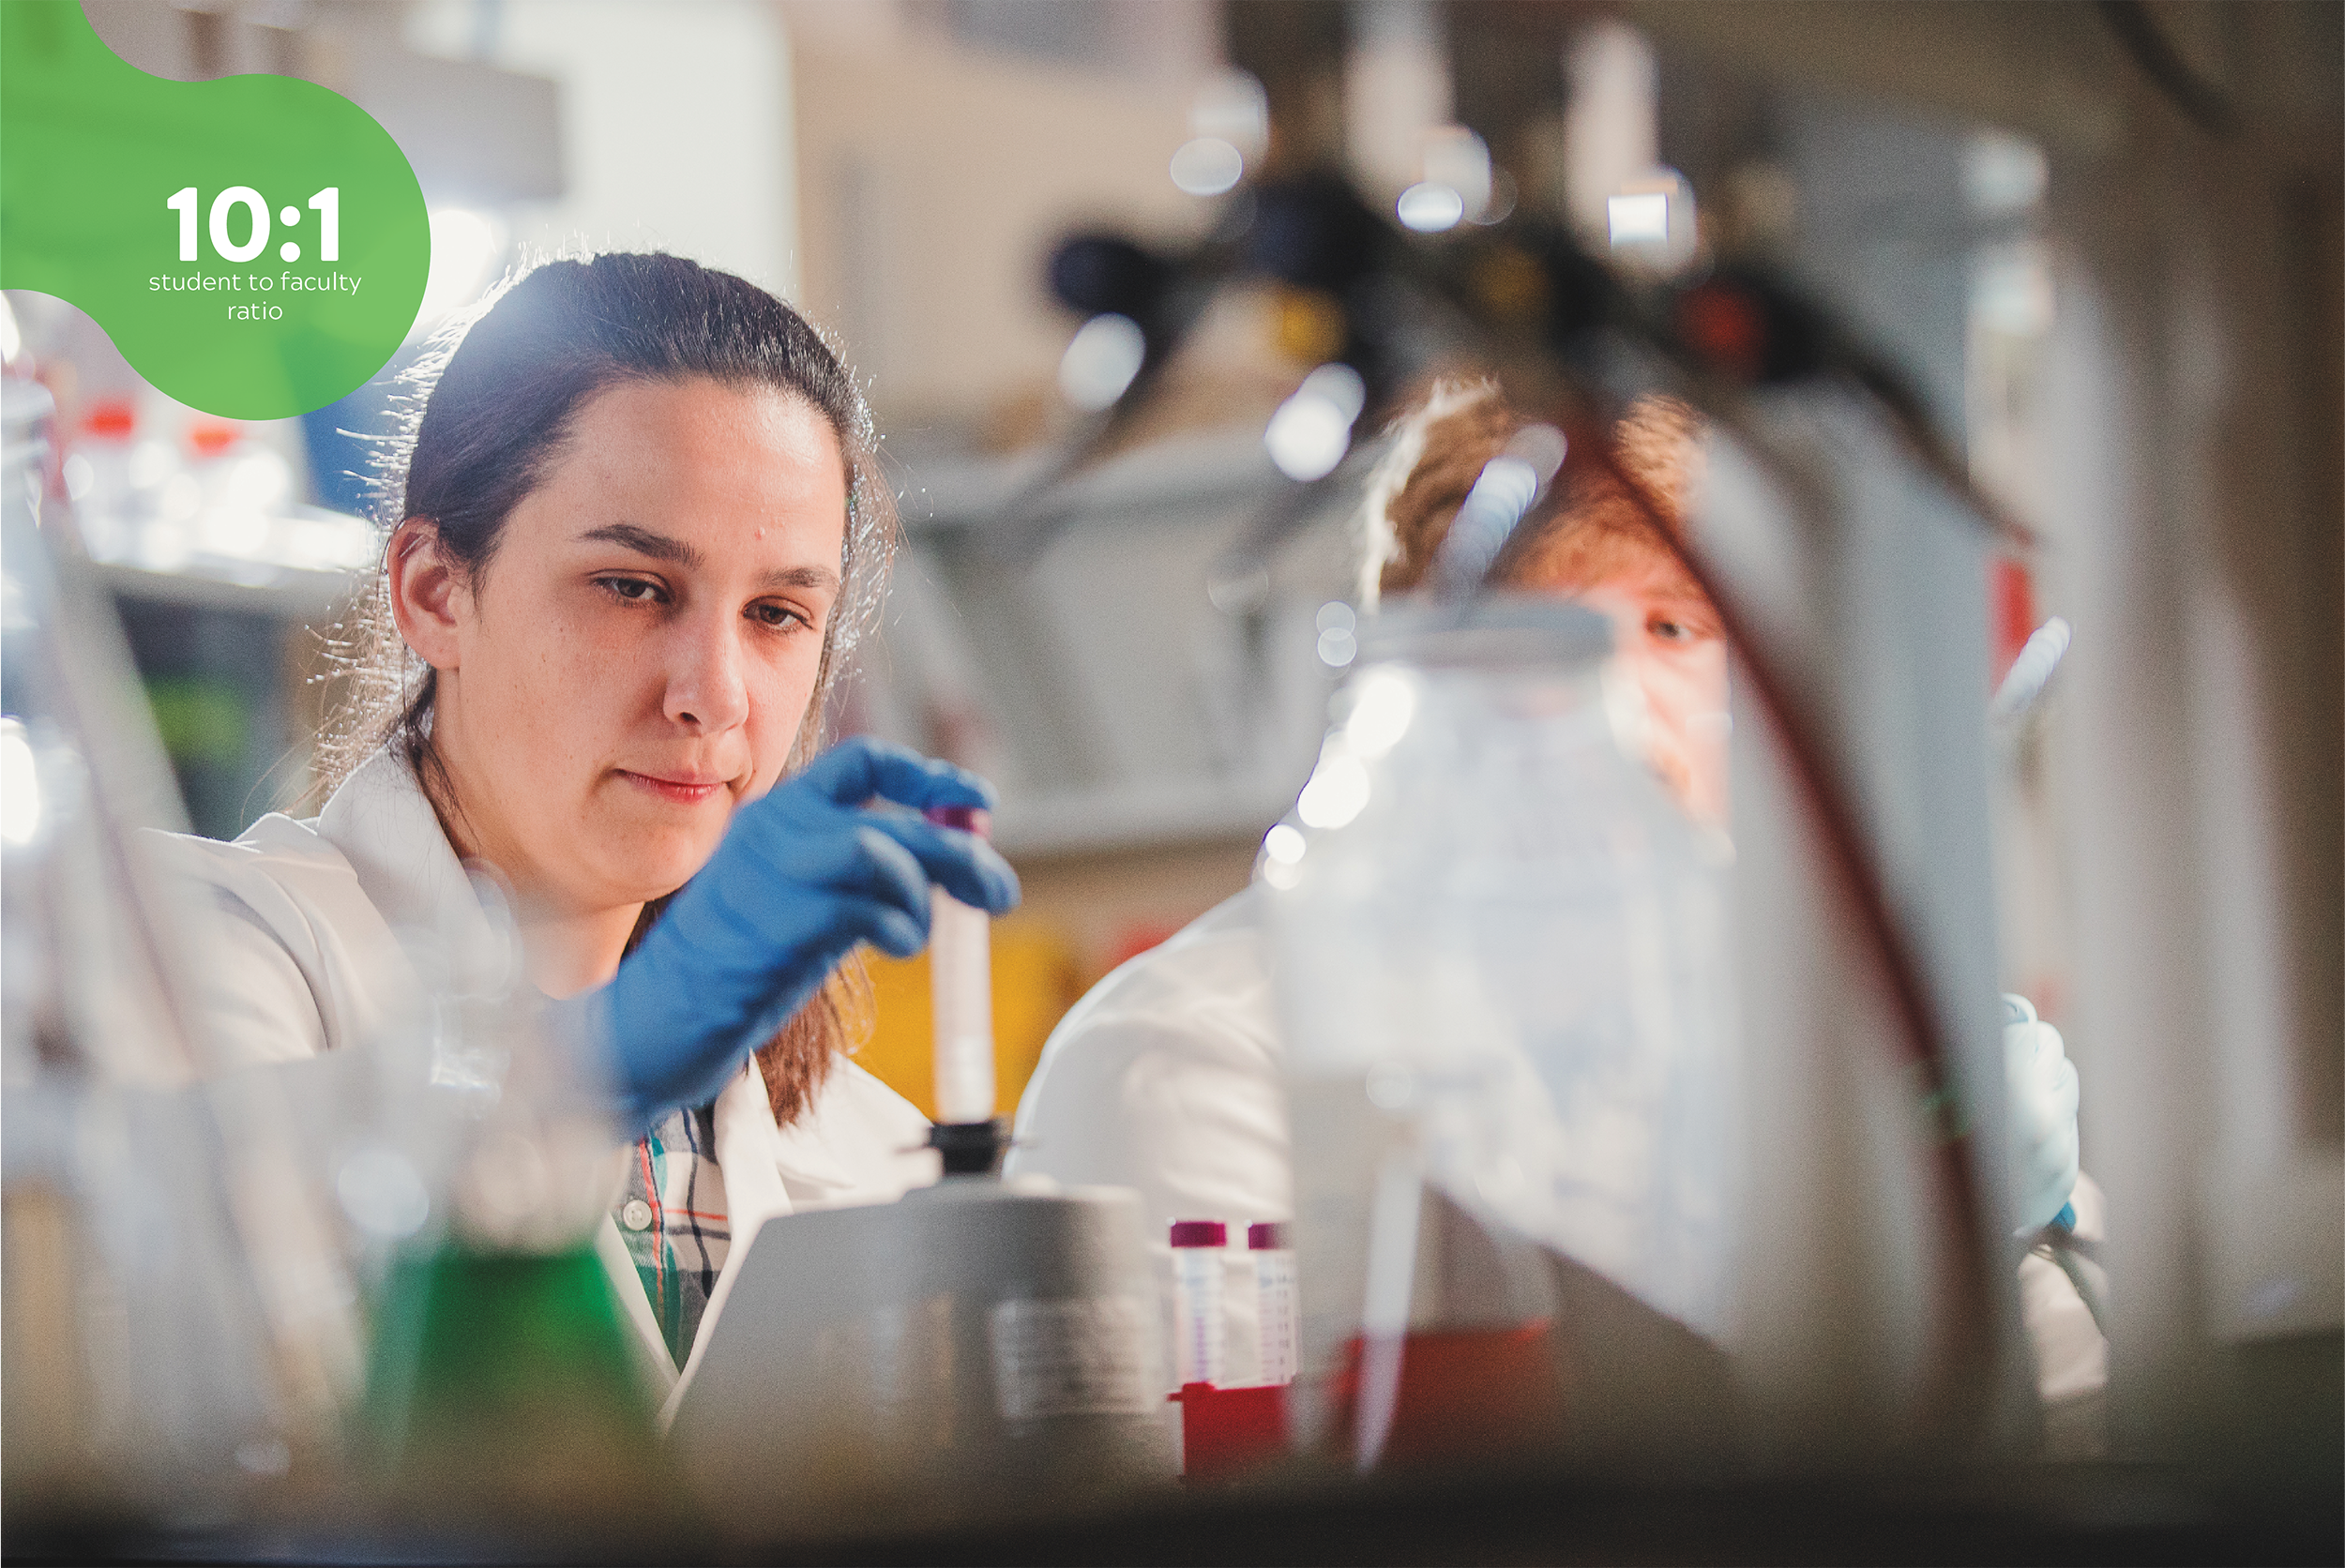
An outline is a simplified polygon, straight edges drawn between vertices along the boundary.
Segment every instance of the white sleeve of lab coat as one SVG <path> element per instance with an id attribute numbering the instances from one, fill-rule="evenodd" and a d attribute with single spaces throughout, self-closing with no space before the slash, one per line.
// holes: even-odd
<path id="1" fill-rule="evenodd" d="M 303 1060 L 321 1054 L 326 1048 L 322 1011 L 306 976 L 280 938 L 243 900 L 224 891 L 215 891 L 214 899 L 219 917 L 205 933 L 200 961 L 190 964 L 187 982 L 195 1012 L 208 1020 L 219 1060 L 212 1064 L 215 1071 L 229 1071 L 260 1064 Z"/>
<path id="2" fill-rule="evenodd" d="M 1256 1367 L 1252 1263 L 1246 1250 L 1246 1226 L 1291 1216 L 1289 1138 L 1266 967 L 1256 930 L 1235 900 L 1104 980 L 1055 1030 L 1021 1103 L 1008 1171 L 1047 1175 L 1064 1184 L 1121 1185 L 1138 1190 L 1168 1319 L 1172 1306 L 1168 1227 L 1177 1219 L 1219 1219 L 1229 1226 L 1232 1245 L 1226 1254 L 1229 1382 L 1252 1381 Z"/>

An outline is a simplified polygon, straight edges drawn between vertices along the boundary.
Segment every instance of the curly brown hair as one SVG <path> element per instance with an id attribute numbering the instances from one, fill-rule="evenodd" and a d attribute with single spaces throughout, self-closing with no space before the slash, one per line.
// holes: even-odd
<path id="1" fill-rule="evenodd" d="M 1495 382 L 1437 381 L 1387 431 L 1392 445 L 1369 479 L 1364 505 L 1363 603 L 1420 588 L 1462 505 L 1485 468 L 1531 420 L 1510 403 Z M 1494 582 L 1570 592 L 1588 588 L 1630 567 L 1663 566 L 1694 596 L 1702 596 L 1645 512 L 1608 465 L 1568 455 L 1556 482 L 1563 492 L 1509 538 L 1491 569 Z M 1619 467 L 1682 529 L 1687 502 L 1700 468 L 1700 420 L 1690 408 L 1672 398 L 1648 396 L 1638 399 L 1612 429 Z"/>

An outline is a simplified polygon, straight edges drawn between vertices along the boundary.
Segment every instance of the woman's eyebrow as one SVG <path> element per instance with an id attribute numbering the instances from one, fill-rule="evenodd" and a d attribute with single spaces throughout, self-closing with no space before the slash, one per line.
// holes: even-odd
<path id="1" fill-rule="evenodd" d="M 705 561 L 698 549 L 688 542 L 635 524 L 622 522 L 600 526 L 580 535 L 582 542 L 609 542 L 656 560 L 672 563 L 689 570 L 701 570 Z M 840 575 L 833 568 L 816 564 L 777 569 L 765 575 L 761 585 L 767 588 L 792 587 L 834 592 L 840 586 Z"/>
<path id="2" fill-rule="evenodd" d="M 763 585 L 769 587 L 794 587 L 834 592 L 840 585 L 840 580 L 838 572 L 826 566 L 810 565 L 779 569 L 766 575 Z"/>
<path id="3" fill-rule="evenodd" d="M 614 523 L 593 529 L 580 536 L 582 542 L 610 542 L 651 558 L 696 570 L 704 565 L 699 550 L 685 541 L 630 523 Z"/>

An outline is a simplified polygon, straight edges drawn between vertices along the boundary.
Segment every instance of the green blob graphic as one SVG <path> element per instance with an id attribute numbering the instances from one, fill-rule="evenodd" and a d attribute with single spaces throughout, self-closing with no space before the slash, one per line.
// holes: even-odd
<path id="1" fill-rule="evenodd" d="M 122 62 L 93 32 L 75 0 L 8 0 L 0 5 L 0 287 L 39 291 L 69 300 L 98 322 L 138 372 L 173 399 L 222 417 L 268 420 L 313 411 L 347 394 L 383 368 L 415 322 L 429 269 L 429 218 L 406 156 L 374 119 L 341 96 L 299 79 L 258 74 L 189 84 L 150 76 Z M 219 254 L 211 218 L 221 192 L 243 187 L 265 202 L 269 234 L 258 255 L 237 263 Z M 325 190 L 338 191 L 339 259 L 323 259 L 325 214 L 309 203 Z M 232 203 L 223 213 L 227 244 L 245 249 L 255 231 L 253 205 Z M 166 204 L 193 186 L 196 260 L 181 259 L 182 216 Z"/>

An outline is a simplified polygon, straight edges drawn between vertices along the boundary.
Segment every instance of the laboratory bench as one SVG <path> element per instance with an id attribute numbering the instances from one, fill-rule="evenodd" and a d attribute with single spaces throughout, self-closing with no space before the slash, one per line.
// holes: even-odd
<path id="1" fill-rule="evenodd" d="M 394 1530 L 240 1530 L 171 1534 L 91 1532 L 8 1541 L 8 1561 L 297 1562 L 628 1561 L 894 1564 L 1615 1563 L 2337 1563 L 2345 1554 L 2339 1488 L 2228 1486 L 2180 1470 L 2132 1464 L 2077 1464 L 1818 1480 L 1663 1485 L 1527 1472 L 1212 1491 L 1086 1518 L 906 1536 L 863 1535 L 762 1546 L 677 1531 L 659 1536 L 517 1537 L 409 1533 Z"/>

